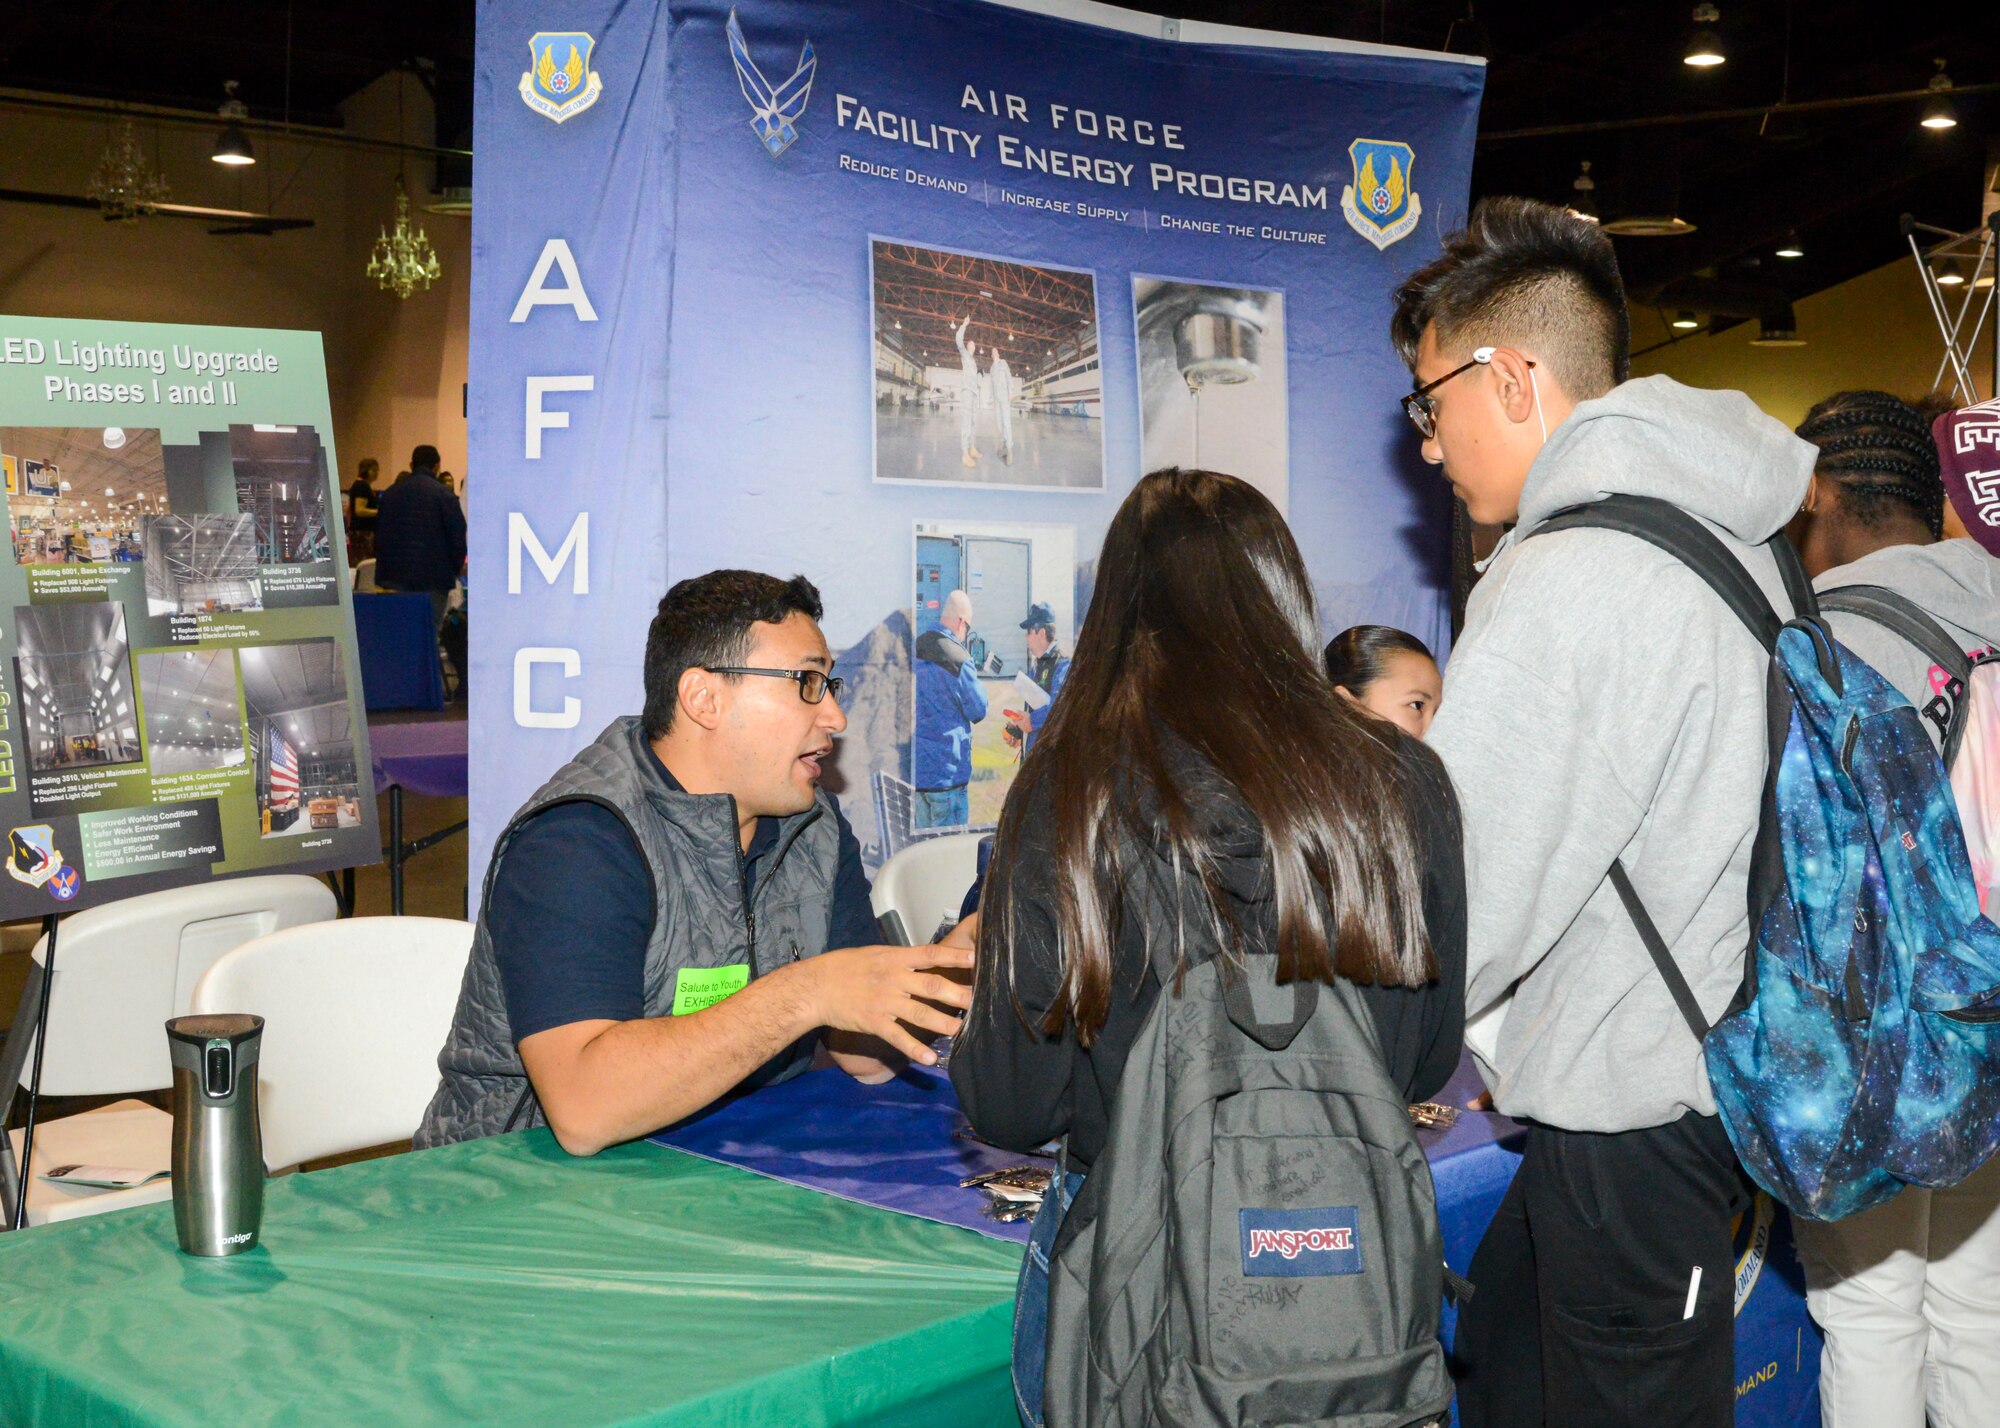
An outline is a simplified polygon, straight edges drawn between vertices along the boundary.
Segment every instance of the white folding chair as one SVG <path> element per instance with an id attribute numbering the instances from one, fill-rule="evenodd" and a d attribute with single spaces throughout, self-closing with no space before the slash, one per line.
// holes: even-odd
<path id="1" fill-rule="evenodd" d="M 473 936 L 473 924 L 456 920 L 404 916 L 359 918 L 279 932 L 238 947 L 215 963 L 194 990 L 193 1010 L 201 1014 L 248 1013 L 265 1018 L 258 1063 L 260 1120 L 266 1166 L 274 1169 L 412 1137 L 438 1084 L 437 1058 L 450 1027 Z"/>
<path id="2" fill-rule="evenodd" d="M 353 591 L 357 593 L 373 592 L 377 590 L 375 578 L 376 566 L 376 559 L 372 557 L 359 562 L 354 571 Z"/>
<path id="3" fill-rule="evenodd" d="M 173 1079 L 164 1021 L 189 1012 L 196 983 L 218 958 L 243 943 L 280 929 L 335 919 L 338 903 L 325 883 L 308 875 L 284 874 L 225 880 L 145 894 L 74 913 L 60 923 L 41 1084 L 42 1096 L 95 1096 L 170 1088 Z M 167 1180 L 120 1191 L 54 1184 L 39 1177 L 49 1167 L 73 1163 L 144 1169 L 168 1164 L 171 1116 L 130 1098 L 80 1115 L 38 1122 L 27 1184 L 27 1223 L 40 1224 L 168 1198 Z M 13 1069 L 24 1087 L 32 1077 L 35 997 L 47 956 L 46 937 L 33 948 L 35 967 L 0 1064 Z M 23 1132 L 10 1131 L 16 1167 L 21 1153 Z"/>
<path id="4" fill-rule="evenodd" d="M 923 839 L 899 850 L 883 866 L 873 881 L 871 903 L 878 918 L 893 910 L 900 915 L 906 932 L 915 944 L 929 943 L 940 928 L 956 923 L 960 907 L 977 874 L 977 859 L 981 833 L 961 833 Z"/>

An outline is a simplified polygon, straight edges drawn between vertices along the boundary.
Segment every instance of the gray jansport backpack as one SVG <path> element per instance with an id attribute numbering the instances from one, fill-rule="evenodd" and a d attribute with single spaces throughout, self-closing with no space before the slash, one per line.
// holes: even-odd
<path id="1" fill-rule="evenodd" d="M 1255 955 L 1244 965 L 1219 957 L 1190 968 L 1176 997 L 1170 965 L 1158 967 L 1162 988 L 1131 1052 L 1116 1094 L 1107 1144 L 1064 1222 L 1051 1259 L 1046 1428 L 1143 1428 L 1150 1425 L 1334 1425 L 1344 1428 L 1401 1428 L 1434 1420 L 1453 1396 L 1438 1333 L 1445 1270 L 1432 1179 L 1402 1097 L 1387 1075 L 1370 1015 L 1349 984 L 1276 986 L 1274 955 Z M 1252 1001 L 1289 1000 L 1290 1019 L 1264 1023 Z"/>

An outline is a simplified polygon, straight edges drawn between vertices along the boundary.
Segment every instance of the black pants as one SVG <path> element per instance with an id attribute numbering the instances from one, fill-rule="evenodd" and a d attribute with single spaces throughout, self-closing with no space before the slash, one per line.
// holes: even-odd
<path id="1" fill-rule="evenodd" d="M 1476 1295 L 1462 1310 L 1453 1348 L 1460 1379 L 1460 1422 L 1472 1428 L 1729 1428 L 1734 1411 L 1733 1219 L 1749 1205 L 1748 1188 L 1718 1119 L 1690 1114 L 1667 1126 L 1606 1135 L 1530 1126 L 1522 1165 L 1470 1267 Z M 1701 1270 L 1693 1315 L 1686 1314 L 1694 1267 Z"/>

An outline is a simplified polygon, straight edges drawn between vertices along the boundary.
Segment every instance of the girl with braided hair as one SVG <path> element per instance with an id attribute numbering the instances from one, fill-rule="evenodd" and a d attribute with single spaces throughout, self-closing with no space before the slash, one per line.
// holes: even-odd
<path id="1" fill-rule="evenodd" d="M 2000 1161 L 1994 1161 L 1954 1188 L 1908 1188 L 1883 1206 L 1835 1223 L 1794 1221 L 1812 1314 L 1825 1332 L 1821 1384 L 1823 1422 L 1830 1428 L 1925 1428 L 1965 1428 L 1990 1421 L 2000 1394 Z M 1929 421 L 1911 405 L 1880 391 L 1847 391 L 1816 404 L 1797 431 L 1821 451 L 1803 508 L 1788 530 L 1821 594 L 1856 584 L 1886 588 L 1917 605 L 1969 654 L 2000 646 L 2000 563 L 1971 539 L 1944 539 L 1945 495 Z M 1934 741 L 1941 742 L 1963 690 L 1914 645 L 1861 615 L 1832 612 L 1827 617 L 1835 637 L 1908 696 Z"/>

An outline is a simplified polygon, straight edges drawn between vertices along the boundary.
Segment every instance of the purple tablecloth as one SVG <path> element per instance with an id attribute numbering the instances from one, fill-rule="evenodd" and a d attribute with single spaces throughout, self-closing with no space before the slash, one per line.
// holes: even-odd
<path id="1" fill-rule="evenodd" d="M 835 1068 L 809 1071 L 784 1083 L 722 1102 L 650 1139 L 656 1143 L 854 1201 L 906 1213 L 1025 1244 L 1031 1227 L 1027 1220 L 1001 1223 L 984 1217 L 987 1195 L 958 1183 L 971 1175 L 1027 1162 L 1051 1167 L 1053 1161 L 1001 1150 L 954 1135 L 965 1122 L 945 1073 L 914 1067 L 888 1083 L 867 1087 Z"/>
<path id="2" fill-rule="evenodd" d="M 788 1082 L 726 1101 L 652 1138 L 656 1143 L 856 1201 L 1025 1243 L 1027 1222 L 998 1223 L 983 1216 L 985 1196 L 958 1183 L 973 1174 L 1040 1159 L 994 1149 L 955 1134 L 966 1123 L 945 1074 L 913 1067 L 895 1081 L 869 1088 L 833 1068 L 808 1072 Z M 1434 1166 L 1450 1261 L 1462 1272 L 1512 1175 L 1518 1156 L 1501 1142 L 1517 1128 L 1504 1118 L 1468 1112 L 1449 1130 L 1419 1132 Z M 1460 1106 L 1483 1089 L 1468 1059 L 1441 1098 Z"/>
<path id="3" fill-rule="evenodd" d="M 438 797 L 465 797 L 468 789 L 468 723 L 462 719 L 419 722 L 371 724 L 369 729 L 374 779 L 378 794 L 397 784 L 410 793 Z"/>

